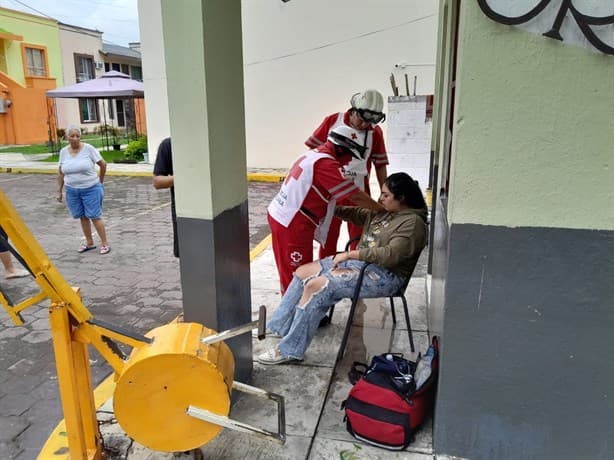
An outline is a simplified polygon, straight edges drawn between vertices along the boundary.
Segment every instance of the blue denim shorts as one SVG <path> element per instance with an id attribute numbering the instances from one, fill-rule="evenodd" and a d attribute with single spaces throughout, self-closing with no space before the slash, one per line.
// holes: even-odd
<path id="1" fill-rule="evenodd" d="M 336 270 L 338 274 L 334 275 L 331 273 L 332 267 L 333 257 L 327 257 L 318 261 L 322 268 L 321 274 L 327 277 L 329 281 L 329 289 L 335 293 L 334 297 L 339 299 L 352 297 L 360 271 L 366 262 L 352 259 L 340 263 Z M 397 292 L 403 284 L 405 280 L 401 277 L 376 264 L 370 264 L 365 271 L 362 285 L 360 293 L 360 298 L 373 298 L 390 296 Z"/>
<path id="2" fill-rule="evenodd" d="M 104 194 L 104 187 L 100 182 L 95 185 L 87 188 L 75 188 L 66 186 L 66 203 L 68 208 L 71 213 L 73 218 L 78 218 L 85 217 L 89 219 L 96 219 L 102 217 L 102 206 Z"/>

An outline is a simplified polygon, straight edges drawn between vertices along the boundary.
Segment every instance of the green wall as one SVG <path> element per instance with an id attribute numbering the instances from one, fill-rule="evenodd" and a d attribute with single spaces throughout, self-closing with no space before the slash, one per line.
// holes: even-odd
<path id="1" fill-rule="evenodd" d="M 176 182 L 177 214 L 183 217 L 210 219 L 242 203 L 247 197 L 243 95 L 243 82 L 240 1 L 192 0 L 179 2 L 163 0 L 161 4 L 165 39 L 165 55 L 169 102 L 169 110 L 173 147 L 174 173 L 182 180 Z"/>
<path id="2" fill-rule="evenodd" d="M 449 215 L 449 223 L 470 223 L 494 225 L 600 229 L 614 229 L 614 163 L 614 119 L 612 108 L 614 89 L 614 57 L 563 43 L 491 21 L 481 11 L 475 1 L 462 2 L 458 48 L 457 91 Z"/>
<path id="3" fill-rule="evenodd" d="M 6 31 L 23 37 L 23 42 L 15 41 L 9 41 L 6 50 L 8 76 L 25 85 L 25 81 L 21 48 L 21 43 L 38 45 L 47 47 L 47 57 L 49 68 L 49 77 L 56 78 L 57 87 L 63 86 L 63 77 L 58 25 L 56 21 L 15 11 L 0 8 L 0 28 Z"/>

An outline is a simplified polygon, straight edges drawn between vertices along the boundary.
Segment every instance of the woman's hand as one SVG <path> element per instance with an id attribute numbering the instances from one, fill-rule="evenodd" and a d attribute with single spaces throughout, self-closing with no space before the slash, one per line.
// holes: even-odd
<path id="1" fill-rule="evenodd" d="M 350 259 L 350 251 L 345 251 L 347 252 L 342 252 L 335 255 L 333 259 L 333 268 L 337 268 L 337 267 L 340 263 Z"/>

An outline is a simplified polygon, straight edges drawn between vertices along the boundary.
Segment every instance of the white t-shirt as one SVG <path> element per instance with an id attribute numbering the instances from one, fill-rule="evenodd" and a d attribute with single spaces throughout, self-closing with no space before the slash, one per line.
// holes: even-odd
<path id="1" fill-rule="evenodd" d="M 59 166 L 64 176 L 64 181 L 65 185 L 75 188 L 88 188 L 96 185 L 99 181 L 95 166 L 102 158 L 97 149 L 86 143 L 82 143 L 82 147 L 78 154 L 72 156 L 69 151 L 69 146 L 62 148 L 59 155 Z"/>

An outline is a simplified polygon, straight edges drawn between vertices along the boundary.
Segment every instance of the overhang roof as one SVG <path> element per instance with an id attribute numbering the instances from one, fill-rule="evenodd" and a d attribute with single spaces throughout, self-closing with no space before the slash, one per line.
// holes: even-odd
<path id="1" fill-rule="evenodd" d="M 112 44 L 108 43 L 103 43 L 103 48 L 101 52 L 104 55 L 111 55 L 118 56 L 140 60 L 141 60 L 141 54 L 140 52 L 127 47 Z"/>

